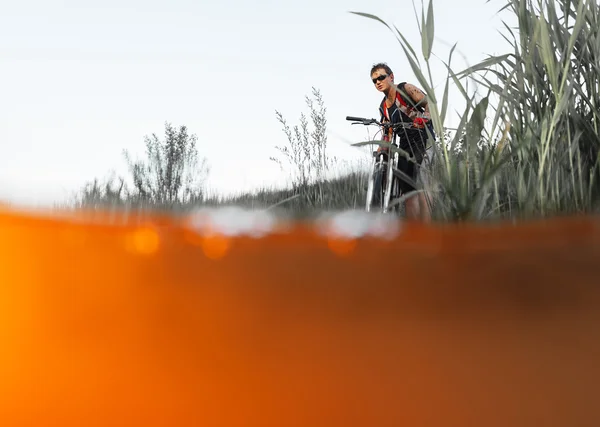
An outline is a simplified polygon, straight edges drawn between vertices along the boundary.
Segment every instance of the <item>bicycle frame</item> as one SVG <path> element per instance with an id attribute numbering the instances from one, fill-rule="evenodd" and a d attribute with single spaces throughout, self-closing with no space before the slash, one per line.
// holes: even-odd
<path id="1" fill-rule="evenodd" d="M 365 209 L 368 213 L 372 210 L 374 193 L 378 191 L 380 199 L 378 203 L 383 214 L 390 212 L 390 205 L 392 201 L 392 195 L 399 193 L 399 179 L 394 172 L 398 170 L 399 153 L 391 150 L 386 153 L 380 152 L 376 157 L 376 152 L 373 153 L 374 160 L 373 161 L 368 181 Z M 376 125 L 385 130 L 393 128 L 391 146 L 398 148 L 399 146 L 397 142 L 398 138 L 397 133 L 397 128 L 411 128 L 412 124 L 403 123 L 394 125 L 387 123 L 382 123 L 374 119 L 368 119 L 349 116 L 345 119 L 356 122 L 352 124 Z M 362 143 L 354 144 L 354 146 L 365 145 Z M 377 142 L 369 142 L 373 144 L 377 144 Z"/>
<path id="2" fill-rule="evenodd" d="M 370 212 L 372 207 L 373 201 L 375 182 L 377 173 L 381 173 L 381 178 L 386 178 L 381 180 L 383 196 L 379 203 L 384 203 L 381 207 L 383 214 L 388 212 L 392 194 L 397 189 L 398 185 L 393 173 L 394 168 L 397 168 L 398 162 L 398 153 L 393 153 L 393 156 L 382 152 L 377 156 L 374 155 L 374 158 L 371 169 L 372 173 L 369 175 L 365 207 L 366 212 Z M 392 145 L 396 145 L 396 135 L 394 134 L 392 141 Z M 393 191 L 388 191 L 389 188 Z M 388 167 L 391 163 L 391 167 Z"/>

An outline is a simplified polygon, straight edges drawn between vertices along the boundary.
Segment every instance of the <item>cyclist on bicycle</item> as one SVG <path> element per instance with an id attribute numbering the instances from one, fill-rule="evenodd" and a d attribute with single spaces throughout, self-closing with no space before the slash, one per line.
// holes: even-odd
<path id="1" fill-rule="evenodd" d="M 406 174 L 416 183 L 419 176 L 419 168 L 422 164 L 427 146 L 428 135 L 425 127 L 429 129 L 431 135 L 435 138 L 429 112 L 426 95 L 414 85 L 404 82 L 397 85 L 394 82 L 394 75 L 387 63 L 378 63 L 371 68 L 371 78 L 377 90 L 385 95 L 379 107 L 382 122 L 389 122 L 393 123 L 406 122 L 414 124 L 412 129 L 403 129 L 397 132 L 401 149 L 409 153 L 412 159 L 407 159 L 403 155 L 399 155 L 398 169 Z M 407 218 L 414 219 L 418 218 L 426 222 L 430 221 L 430 214 L 425 193 L 421 192 L 407 199 L 405 205 Z M 400 189 L 404 195 L 417 189 L 405 180 L 400 180 Z M 391 141 L 392 130 L 390 129 L 389 133 L 383 136 L 382 140 Z"/>

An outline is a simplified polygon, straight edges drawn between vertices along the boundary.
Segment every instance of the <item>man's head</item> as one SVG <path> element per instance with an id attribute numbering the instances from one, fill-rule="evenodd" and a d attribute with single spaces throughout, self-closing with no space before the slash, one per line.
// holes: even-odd
<path id="1" fill-rule="evenodd" d="M 392 85 L 394 85 L 394 78 L 393 73 L 390 67 L 385 63 L 379 63 L 372 66 L 370 75 L 377 90 L 381 92 L 387 92 Z"/>

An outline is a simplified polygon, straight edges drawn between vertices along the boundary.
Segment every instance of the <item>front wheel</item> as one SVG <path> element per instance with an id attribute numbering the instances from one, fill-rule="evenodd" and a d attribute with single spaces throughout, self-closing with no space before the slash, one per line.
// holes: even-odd
<path id="1" fill-rule="evenodd" d="M 400 215 L 402 210 L 400 204 L 394 203 L 402 194 L 400 187 L 400 181 L 395 175 L 392 180 L 392 188 L 390 194 L 390 202 L 395 204 L 391 207 L 387 206 L 389 211 L 396 215 Z"/>
<path id="2" fill-rule="evenodd" d="M 382 162 L 378 162 L 374 164 L 372 175 L 370 178 L 367 192 L 366 205 L 366 211 L 369 212 L 374 210 L 376 211 L 383 212 L 385 196 L 384 191 L 386 173 L 386 168 Z"/>

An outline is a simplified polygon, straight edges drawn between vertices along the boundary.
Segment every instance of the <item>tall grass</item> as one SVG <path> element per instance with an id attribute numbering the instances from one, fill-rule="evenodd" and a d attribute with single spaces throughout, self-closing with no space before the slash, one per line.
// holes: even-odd
<path id="1" fill-rule="evenodd" d="M 85 185 L 66 206 L 59 205 L 55 206 L 60 209 L 67 207 L 86 210 L 119 211 L 126 213 L 162 212 L 175 215 L 187 213 L 201 207 L 232 206 L 248 209 L 273 210 L 292 218 L 308 218 L 320 215 L 325 210 L 334 211 L 364 208 L 366 197 L 368 165 L 359 163 L 353 164 L 338 160 L 337 167 L 345 166 L 336 173 L 332 171 L 327 177 L 298 186 L 293 185 L 286 189 L 263 188 L 252 192 L 226 196 L 212 195 L 205 194 L 202 199 L 165 205 L 130 193 L 125 187 L 123 178 L 117 178 L 113 175 L 102 181 L 97 179 Z"/>
<path id="2" fill-rule="evenodd" d="M 503 217 L 542 217 L 556 214 L 590 212 L 597 209 L 599 192 L 598 165 L 598 149 L 600 145 L 598 109 L 600 102 L 598 86 L 600 71 L 600 28 L 596 0 L 509 0 L 502 9 L 511 11 L 518 20 L 517 34 L 504 22 L 508 35 L 504 35 L 512 51 L 504 55 L 490 57 L 478 64 L 460 72 L 452 70 L 451 61 L 456 45 L 451 49 L 446 66 L 448 72 L 441 100 L 435 92 L 431 69 L 435 29 L 433 4 L 429 2 L 426 12 L 423 4 L 419 29 L 421 37 L 420 56 L 397 28 L 391 26 L 376 16 L 359 12 L 353 13 L 381 22 L 396 36 L 419 83 L 428 95 L 433 125 L 438 136 L 444 134 L 450 83 L 458 88 L 467 103 L 460 122 L 449 144 L 433 143 L 437 161 L 431 173 L 440 190 L 434 204 L 434 216 L 447 220 L 478 220 Z M 470 78 L 487 91 L 478 102 L 465 88 Z"/>
<path id="3" fill-rule="evenodd" d="M 340 174 L 336 177 L 307 184 L 299 188 L 294 187 L 286 189 L 271 190 L 267 188 L 236 196 L 207 198 L 202 204 L 206 206 L 235 206 L 248 209 L 260 209 L 273 210 L 294 218 L 308 218 L 320 215 L 323 211 L 364 210 L 366 198 L 367 180 L 367 171 L 357 168 Z"/>

